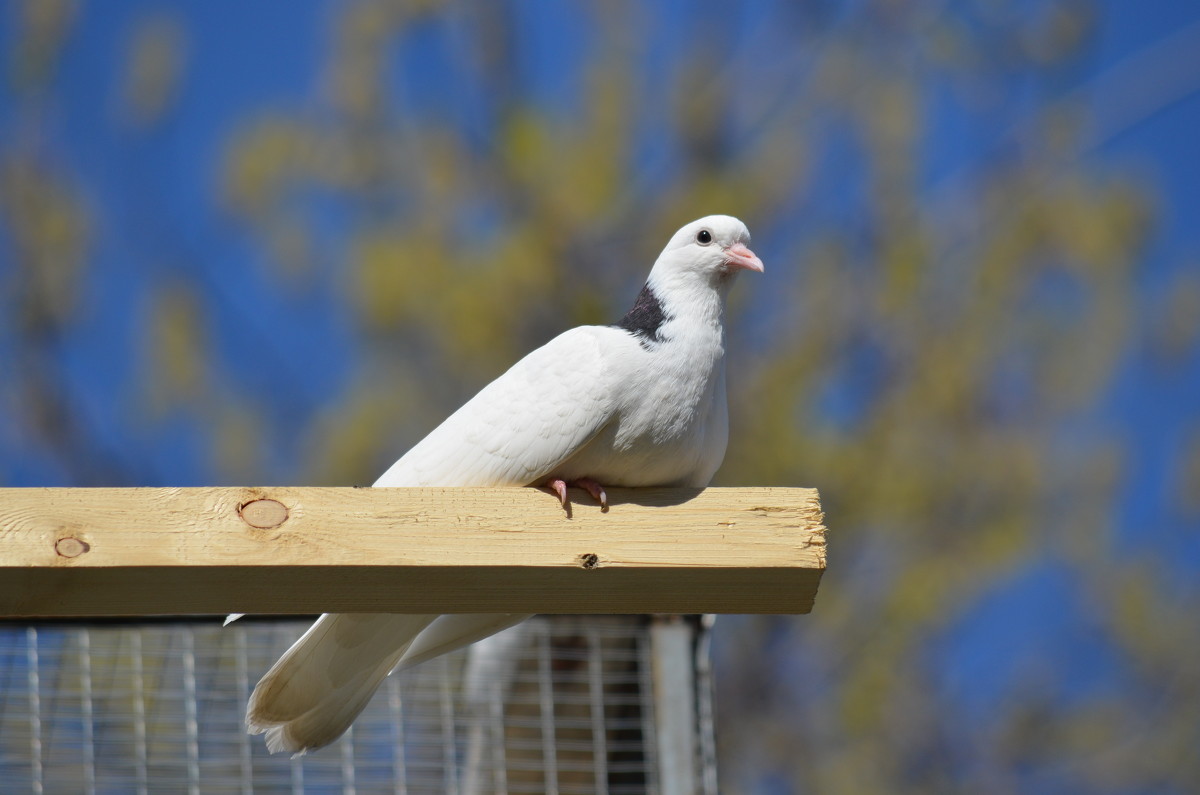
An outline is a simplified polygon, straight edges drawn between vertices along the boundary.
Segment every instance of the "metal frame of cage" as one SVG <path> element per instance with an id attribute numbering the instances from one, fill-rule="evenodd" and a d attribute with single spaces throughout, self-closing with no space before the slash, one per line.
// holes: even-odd
<path id="1" fill-rule="evenodd" d="M 557 793 L 561 795 L 640 793 L 679 795 L 717 792 L 708 621 L 699 617 L 588 616 L 538 616 L 504 639 L 446 656 L 389 678 L 346 737 L 326 749 L 295 759 L 268 755 L 260 739 L 245 734 L 241 716 L 253 682 L 304 629 L 303 622 L 255 620 L 221 628 L 211 621 L 11 624 L 0 627 L 0 778 L 6 791 L 112 793 L 190 792 L 269 793 L 321 792 L 474 795 L 478 793 Z M 489 652 L 502 662 L 486 667 Z"/>

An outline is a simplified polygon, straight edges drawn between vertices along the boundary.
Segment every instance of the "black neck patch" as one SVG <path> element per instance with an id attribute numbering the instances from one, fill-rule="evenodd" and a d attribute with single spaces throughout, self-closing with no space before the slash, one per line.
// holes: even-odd
<path id="1" fill-rule="evenodd" d="M 638 337 L 639 343 L 645 348 L 649 348 L 651 344 L 662 342 L 661 329 L 667 318 L 659 300 L 647 283 L 636 298 L 634 305 L 616 325 Z"/>

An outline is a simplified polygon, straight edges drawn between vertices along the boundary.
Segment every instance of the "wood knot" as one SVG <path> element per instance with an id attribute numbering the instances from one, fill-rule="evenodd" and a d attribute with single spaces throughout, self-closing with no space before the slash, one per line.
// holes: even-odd
<path id="1" fill-rule="evenodd" d="M 251 501 L 243 504 L 238 507 L 239 514 L 246 523 L 258 529 L 270 529 L 282 525 L 288 518 L 288 510 L 282 503 L 273 499 L 265 498 Z"/>
<path id="2" fill-rule="evenodd" d="M 599 556 L 594 553 L 584 553 L 579 556 L 578 561 L 580 566 L 585 569 L 595 569 L 599 564 Z"/>
<path id="3" fill-rule="evenodd" d="M 59 556 L 67 558 L 75 558 L 89 551 L 91 546 L 86 542 L 76 537 L 64 537 L 56 541 L 55 546 L 55 551 Z"/>

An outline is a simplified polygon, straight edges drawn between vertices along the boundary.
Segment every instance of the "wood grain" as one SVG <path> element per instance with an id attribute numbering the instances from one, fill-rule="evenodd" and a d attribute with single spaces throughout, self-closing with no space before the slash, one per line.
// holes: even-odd
<path id="1" fill-rule="evenodd" d="M 825 563 L 825 529 L 817 491 L 799 488 L 611 489 L 609 511 L 603 513 L 583 492 L 574 491 L 570 518 L 546 491 L 535 489 L 228 487 L 222 488 L 0 489 L 0 615 L 12 617 L 346 612 L 735 613 L 802 613 L 810 611 Z"/>

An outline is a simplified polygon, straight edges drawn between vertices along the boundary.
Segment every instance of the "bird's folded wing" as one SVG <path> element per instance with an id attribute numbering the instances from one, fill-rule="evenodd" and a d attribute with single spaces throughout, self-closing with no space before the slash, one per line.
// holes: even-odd
<path id="1" fill-rule="evenodd" d="M 637 346 L 626 332 L 610 327 L 586 326 L 571 329 L 525 357 L 475 396 L 402 457 L 377 480 L 375 486 L 440 486 L 479 487 L 533 484 L 539 482 L 591 440 L 614 417 L 621 368 Z"/>

